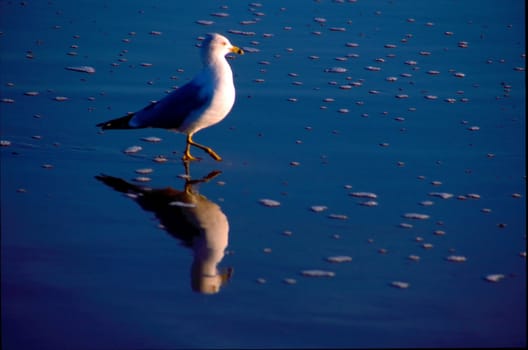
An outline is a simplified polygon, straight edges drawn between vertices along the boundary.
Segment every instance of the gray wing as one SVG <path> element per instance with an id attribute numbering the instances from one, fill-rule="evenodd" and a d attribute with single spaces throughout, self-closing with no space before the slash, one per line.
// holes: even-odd
<path id="1" fill-rule="evenodd" d="M 186 118 L 204 109 L 211 103 L 212 95 L 211 90 L 193 80 L 180 88 L 172 92 L 159 101 L 151 104 L 136 113 L 130 122 L 131 127 L 142 128 L 148 127 L 172 129 L 178 129 Z"/>

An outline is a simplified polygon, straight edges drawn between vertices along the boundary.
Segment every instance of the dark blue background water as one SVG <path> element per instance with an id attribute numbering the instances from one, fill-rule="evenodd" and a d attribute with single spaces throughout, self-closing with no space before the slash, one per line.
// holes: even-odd
<path id="1" fill-rule="evenodd" d="M 526 346 L 526 306 L 525 27 L 524 2 L 466 1 L 356 1 L 230 3 L 202 2 L 76 1 L 0 2 L 0 138 L 11 143 L 1 148 L 2 344 L 5 349 L 37 348 L 354 347 Z M 231 61 L 238 95 L 234 109 L 223 123 L 198 133 L 194 139 L 212 147 L 225 159 L 220 164 L 209 158 L 191 164 L 191 176 L 198 179 L 217 169 L 223 174 L 199 188 L 201 193 L 222 208 L 230 223 L 228 252 L 220 265 L 234 267 L 232 281 L 214 296 L 193 293 L 190 286 L 191 251 L 160 228 L 153 214 L 93 178 L 101 172 L 133 182 L 138 168 L 153 168 L 148 187 L 184 189 L 184 168 L 180 161 L 185 138 L 160 129 L 99 133 L 94 124 L 136 110 L 189 80 L 200 67 L 196 37 L 213 30 L 224 34 L 248 53 Z M 356 191 L 375 192 L 379 206 L 367 207 L 348 193 Z M 312 268 L 336 272 L 333 278 L 308 278 L 299 273 Z M 324 259 L 336 255 L 352 256 L 352 262 L 332 265 Z M 63 69 L 83 65 L 93 66 L 97 72 L 91 75 Z M 417 212 L 431 216 L 426 220 L 408 220 L 401 215 Z M 122 149 L 139 144 L 144 149 L 136 155 L 124 155 Z M 264 197 L 282 203 L 273 209 L 258 203 Z M 504 274 L 499 284 L 484 281 L 488 274 Z M 445 259 L 451 255 L 465 256 L 468 260 L 458 264 Z M 389 285 L 393 281 L 409 282 L 409 289 L 398 289 Z M 312 205 L 327 205 L 328 210 L 317 214 L 309 210 Z M 449 200 L 431 196 L 431 191 L 454 194 Z M 147 135 L 163 138 L 159 144 L 141 141 Z M 169 157 L 168 163 L 156 163 L 151 159 L 160 154 Z M 348 69 L 345 73 L 325 72 L 334 66 Z M 339 87 L 354 82 L 363 84 L 346 90 Z M 215 21 L 211 26 L 198 25 L 197 20 Z M 330 214 L 346 215 L 346 220 L 328 218 Z M 381 71 L 366 71 L 365 66 L 380 66 Z M 410 254 L 419 255 L 419 263 L 407 259 Z M 413 224 L 411 229 L 400 228 L 400 222 Z M 65 102 L 54 101 L 55 96 L 69 97 Z M 433 249 L 423 249 L 422 243 L 433 243 Z M 432 199 L 432 207 L 417 204 Z M 468 41 L 468 48 L 458 47 L 460 41 Z M 469 199 L 466 194 L 478 194 L 480 199 Z M 210 16 L 223 11 L 228 17 Z M 327 19 L 322 25 L 313 18 Z"/>

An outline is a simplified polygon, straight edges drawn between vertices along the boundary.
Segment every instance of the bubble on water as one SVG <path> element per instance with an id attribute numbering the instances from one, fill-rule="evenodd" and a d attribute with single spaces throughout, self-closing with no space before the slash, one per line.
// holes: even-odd
<path id="1" fill-rule="evenodd" d="M 430 218 L 430 216 L 426 214 L 414 213 L 406 213 L 401 216 L 407 219 L 418 220 L 426 220 Z"/>
<path id="2" fill-rule="evenodd" d="M 342 67 L 330 67 L 325 69 L 324 72 L 331 73 L 346 73 L 348 70 L 346 68 Z"/>
<path id="3" fill-rule="evenodd" d="M 146 175 L 147 174 L 151 174 L 154 170 L 151 168 L 139 168 L 141 169 L 137 169 L 134 171 L 138 174 Z"/>
<path id="4" fill-rule="evenodd" d="M 209 26 L 214 24 L 214 21 L 207 20 L 203 19 L 200 19 L 195 22 L 195 23 L 205 26 Z"/>
<path id="5" fill-rule="evenodd" d="M 132 154 L 140 152 L 143 148 L 140 146 L 139 146 L 133 145 L 135 146 L 131 146 L 123 150 L 124 153 L 127 154 Z"/>
<path id="6" fill-rule="evenodd" d="M 383 255 L 388 254 L 388 250 L 384 248 L 379 248 L 377 251 L 378 253 Z"/>
<path id="7" fill-rule="evenodd" d="M 424 98 L 428 100 L 437 100 L 438 98 L 438 96 L 434 95 L 425 95 Z"/>
<path id="8" fill-rule="evenodd" d="M 62 102 L 69 100 L 69 98 L 64 96 L 57 96 L 53 98 L 55 101 Z"/>
<path id="9" fill-rule="evenodd" d="M 7 147 L 11 146 L 12 142 L 11 144 L 11 141 L 7 140 L 0 140 L 0 147 Z"/>
<path id="10" fill-rule="evenodd" d="M 315 205 L 310 207 L 310 210 L 314 212 L 322 212 L 327 210 L 328 208 L 327 206 L 321 205 Z"/>
<path id="11" fill-rule="evenodd" d="M 300 272 L 302 276 L 307 277 L 326 278 L 336 277 L 335 276 L 335 272 L 331 271 L 314 269 L 312 270 L 304 270 Z"/>
<path id="12" fill-rule="evenodd" d="M 412 229 L 413 227 L 413 225 L 408 223 L 400 223 L 399 226 L 401 228 L 408 229 Z"/>
<path id="13" fill-rule="evenodd" d="M 364 198 L 377 199 L 378 197 L 378 195 L 372 192 L 353 192 L 349 194 L 350 196 L 360 198 Z"/>
<path id="14" fill-rule="evenodd" d="M 284 281 L 282 282 L 289 285 L 293 285 L 297 283 L 297 280 L 293 278 L 285 278 L 281 281 Z"/>
<path id="15" fill-rule="evenodd" d="M 158 137 L 152 136 L 148 137 L 142 137 L 141 140 L 147 142 L 154 143 L 158 143 L 162 141 L 162 139 Z"/>
<path id="16" fill-rule="evenodd" d="M 430 191 L 429 196 L 438 197 L 444 199 L 449 199 L 453 197 L 454 195 L 452 193 L 442 192 L 431 192 Z"/>
<path id="17" fill-rule="evenodd" d="M 158 155 L 153 158 L 153 161 L 157 163 L 164 163 L 168 161 L 168 158 L 167 157 L 162 155 Z"/>
<path id="18" fill-rule="evenodd" d="M 281 205 L 281 203 L 280 202 L 275 200 L 269 199 L 264 198 L 259 200 L 259 203 L 267 207 L 277 207 Z"/>
<path id="19" fill-rule="evenodd" d="M 412 254 L 408 256 L 407 259 L 413 261 L 417 262 L 420 261 L 420 256 Z"/>
<path id="20" fill-rule="evenodd" d="M 486 280 L 488 282 L 495 283 L 499 282 L 506 277 L 502 274 L 489 274 L 485 276 L 484 275 L 484 280 Z"/>
<path id="21" fill-rule="evenodd" d="M 287 236 L 289 237 L 293 235 L 293 232 L 289 230 L 284 230 L 282 233 L 282 235 Z"/>
<path id="22" fill-rule="evenodd" d="M 228 17 L 229 15 L 228 13 L 224 12 L 213 12 L 215 13 L 211 13 L 210 16 L 222 18 Z"/>
<path id="23" fill-rule="evenodd" d="M 391 283 L 390 281 L 390 286 L 400 289 L 406 289 L 410 287 L 410 283 L 401 281 L 392 281 Z"/>
<path id="24" fill-rule="evenodd" d="M 348 216 L 343 214 L 330 214 L 329 213 L 328 218 L 332 219 L 341 220 L 347 220 L 348 218 Z"/>
<path id="25" fill-rule="evenodd" d="M 366 69 L 364 70 L 373 71 L 381 71 L 381 67 L 373 66 L 368 66 L 364 67 Z"/>
<path id="26" fill-rule="evenodd" d="M 331 263 L 342 263 L 351 262 L 353 257 L 342 255 L 339 256 L 330 256 L 326 258 L 326 262 L 327 261 Z"/>
<path id="27" fill-rule="evenodd" d="M 450 255 L 445 258 L 447 261 L 459 263 L 468 261 L 466 256 L 458 255 Z"/>
<path id="28" fill-rule="evenodd" d="M 379 205 L 379 203 L 378 202 L 373 200 L 369 200 L 369 201 L 360 202 L 359 205 L 369 207 L 375 207 Z"/>
<path id="29" fill-rule="evenodd" d="M 64 68 L 67 70 L 91 74 L 94 74 L 96 71 L 94 67 L 90 66 L 69 66 Z"/>

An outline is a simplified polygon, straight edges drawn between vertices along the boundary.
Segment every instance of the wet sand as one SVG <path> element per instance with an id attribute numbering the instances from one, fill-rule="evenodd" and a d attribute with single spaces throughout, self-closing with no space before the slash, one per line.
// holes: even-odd
<path id="1" fill-rule="evenodd" d="M 0 72 L 2 343 L 7 348 L 74 348 L 423 347 L 526 346 L 526 302 L 525 23 L 523 2 L 499 7 L 496 2 L 380 2 L 355 1 L 233 3 L 117 3 L 55 1 L 50 4 L 0 2 Z M 181 161 L 186 136 L 155 129 L 100 132 L 94 124 L 137 110 L 191 79 L 200 67 L 197 37 L 213 31 L 222 33 L 248 54 L 231 59 L 238 99 L 227 120 L 198 133 L 194 139 L 214 148 L 224 159 L 218 163 L 199 150 L 193 151 L 203 159 L 186 167 Z M 204 295 L 195 287 L 198 280 L 207 285 L 215 268 L 227 278 L 216 295 Z M 203 229 L 205 220 L 215 215 L 226 218 L 229 230 Z M 143 203 L 149 187 L 167 195 Z M 101 173 L 117 179 L 113 187 L 96 179 Z M 216 247 L 213 255 L 202 255 L 201 243 Z"/>

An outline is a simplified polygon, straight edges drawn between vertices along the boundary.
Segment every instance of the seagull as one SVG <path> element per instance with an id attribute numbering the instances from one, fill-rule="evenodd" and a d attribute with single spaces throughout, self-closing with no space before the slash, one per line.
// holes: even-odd
<path id="1" fill-rule="evenodd" d="M 198 160 L 190 152 L 190 147 L 194 146 L 203 150 L 217 161 L 223 160 L 213 149 L 195 142 L 192 138 L 195 133 L 202 129 L 218 123 L 224 119 L 233 107 L 235 100 L 235 89 L 233 81 L 233 73 L 225 56 L 230 53 L 242 54 L 245 52 L 240 48 L 231 44 L 227 38 L 217 33 L 206 34 L 201 47 L 201 56 L 203 68 L 191 81 L 158 101 L 150 104 L 137 112 L 128 114 L 122 117 L 97 124 L 102 130 L 114 129 L 162 128 L 182 133 L 187 135 L 185 151 L 182 160 L 187 161 Z"/>

